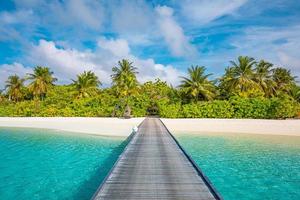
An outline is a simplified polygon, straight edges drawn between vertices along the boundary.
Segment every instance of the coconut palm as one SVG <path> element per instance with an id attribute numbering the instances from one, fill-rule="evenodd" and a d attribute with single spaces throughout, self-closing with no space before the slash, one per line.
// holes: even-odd
<path id="1" fill-rule="evenodd" d="M 247 92 L 247 90 L 250 90 L 258 86 L 254 80 L 254 66 L 256 63 L 254 59 L 250 57 L 246 56 L 239 56 L 238 58 L 238 62 L 231 61 L 232 67 L 233 68 L 231 72 L 232 74 L 232 78 L 230 79 L 228 84 L 232 87 L 232 89 L 237 91 L 240 92 Z"/>
<path id="2" fill-rule="evenodd" d="M 181 83 L 179 86 L 184 92 L 187 95 L 196 101 L 199 100 L 211 100 L 216 96 L 215 91 L 216 93 L 215 87 L 213 83 L 213 81 L 208 80 L 208 77 L 212 75 L 210 74 L 205 74 L 205 72 L 206 68 L 202 66 L 191 66 L 188 70 L 188 77 L 181 77 Z"/>
<path id="3" fill-rule="evenodd" d="M 220 79 L 219 77 L 219 82 L 220 84 L 218 86 L 220 90 L 221 94 L 221 96 L 225 97 L 225 98 L 229 97 L 233 92 L 234 94 L 234 89 L 233 91 L 234 86 L 231 84 L 233 84 L 234 72 L 234 68 L 232 67 L 229 67 L 225 68 L 225 73 Z"/>
<path id="4" fill-rule="evenodd" d="M 291 91 L 292 87 L 295 83 L 296 76 L 292 76 L 292 75 L 290 70 L 284 68 L 280 68 L 280 67 L 274 69 L 272 77 L 274 82 L 275 82 L 275 89 L 277 93 L 284 92 L 288 93 Z"/>
<path id="5" fill-rule="evenodd" d="M 293 85 L 291 89 L 291 92 L 290 93 L 293 98 L 297 101 L 300 102 L 300 86 L 296 85 Z"/>
<path id="6" fill-rule="evenodd" d="M 39 98 L 42 100 L 44 99 L 48 91 L 54 84 L 54 83 L 57 79 L 53 77 L 53 73 L 48 67 L 44 67 L 38 66 L 36 68 L 35 66 L 33 73 L 29 74 L 27 79 L 32 81 L 29 85 L 29 89 L 33 94 L 34 96 Z"/>
<path id="7" fill-rule="evenodd" d="M 118 66 L 116 66 L 112 68 L 113 74 L 111 75 L 113 84 L 113 86 L 116 90 L 118 96 L 124 98 L 125 100 L 125 111 L 124 116 L 126 117 L 130 116 L 131 110 L 130 106 L 128 104 L 128 97 L 134 93 L 136 92 L 137 86 L 138 84 L 136 76 L 137 72 L 137 68 L 133 66 L 133 63 L 125 59 L 122 60 L 118 62 Z"/>
<path id="8" fill-rule="evenodd" d="M 77 91 L 77 98 L 79 98 L 88 97 L 96 92 L 99 85 L 101 85 L 101 83 L 98 78 L 93 72 L 89 71 L 85 71 L 81 74 L 77 75 L 77 80 L 72 80 L 75 87 Z"/>
<path id="9" fill-rule="evenodd" d="M 267 62 L 263 60 L 262 60 L 256 65 L 255 72 L 255 77 L 254 79 L 264 93 L 266 97 L 270 97 L 274 95 L 275 93 L 275 83 L 272 78 L 272 74 L 273 70 L 272 71 L 273 64 Z"/>
<path id="10" fill-rule="evenodd" d="M 128 96 L 137 85 L 137 80 L 136 75 L 138 72 L 137 73 L 137 68 L 133 66 L 133 63 L 128 61 L 128 60 L 123 59 L 123 60 L 118 62 L 118 66 L 113 67 L 112 70 L 113 72 L 112 77 L 113 85 L 116 86 L 118 93 L 121 96 Z"/>
<path id="11" fill-rule="evenodd" d="M 15 101 L 16 102 L 23 98 L 24 94 L 23 94 L 22 90 L 24 86 L 24 82 L 25 80 L 21 78 L 17 75 L 12 75 L 10 76 L 9 76 L 6 82 L 5 88 L 7 89 L 7 93 L 9 97 L 9 100 Z"/>

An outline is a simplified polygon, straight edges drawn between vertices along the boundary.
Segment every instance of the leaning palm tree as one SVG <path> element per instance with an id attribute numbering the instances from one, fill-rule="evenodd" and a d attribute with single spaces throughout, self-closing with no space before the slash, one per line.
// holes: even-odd
<path id="1" fill-rule="evenodd" d="M 179 86 L 184 92 L 184 93 L 190 97 L 195 101 L 202 100 L 211 100 L 216 96 L 215 91 L 216 93 L 215 87 L 213 81 L 208 80 L 208 77 L 212 75 L 210 74 L 205 74 L 205 72 L 206 68 L 202 66 L 191 66 L 188 70 L 188 77 L 181 77 L 182 79 L 181 83 Z"/>
<path id="2" fill-rule="evenodd" d="M 9 97 L 9 101 L 10 100 L 17 102 L 21 99 L 24 95 L 22 91 L 22 90 L 24 86 L 24 82 L 25 80 L 21 78 L 17 75 L 12 75 L 10 76 L 9 76 L 6 82 L 5 88 L 7 89 L 7 93 Z"/>
<path id="3" fill-rule="evenodd" d="M 137 88 L 138 82 L 136 76 L 137 72 L 137 68 L 133 66 L 133 63 L 125 59 L 122 60 L 118 62 L 118 66 L 116 66 L 112 68 L 113 74 L 111 75 L 113 84 L 113 86 L 116 90 L 118 96 L 124 98 L 125 100 L 125 107 L 126 107 L 125 111 L 124 116 L 130 116 L 131 110 L 128 103 L 128 97 L 134 93 L 135 93 Z"/>
<path id="4" fill-rule="evenodd" d="M 273 69 L 272 71 L 273 64 L 267 62 L 263 60 L 261 60 L 256 66 L 255 71 L 255 75 L 254 79 L 264 93 L 266 97 L 270 97 L 274 95 L 275 93 L 275 83 L 272 78 Z"/>
<path id="5" fill-rule="evenodd" d="M 254 58 L 249 57 L 245 56 L 239 56 L 238 58 L 238 62 L 231 61 L 232 67 L 232 79 L 229 80 L 229 84 L 232 88 L 232 89 L 237 91 L 238 92 L 247 92 L 247 90 L 250 90 L 256 87 L 257 87 L 257 85 L 254 79 L 254 66 L 256 63 L 254 59 Z"/>
<path id="6" fill-rule="evenodd" d="M 95 93 L 97 90 L 99 85 L 101 85 L 101 83 L 95 73 L 90 71 L 85 71 L 81 74 L 77 75 L 77 80 L 72 80 L 75 87 L 77 91 L 77 98 L 81 98 L 88 97 Z"/>
<path id="7" fill-rule="evenodd" d="M 294 76 L 292 76 L 291 71 L 284 68 L 280 68 L 280 67 L 274 69 L 272 77 L 274 82 L 275 82 L 275 89 L 277 93 L 283 92 L 290 93 L 291 90 L 293 85 L 295 84 L 295 81 L 296 77 Z"/>
<path id="8" fill-rule="evenodd" d="M 30 74 L 28 74 L 28 80 L 32 80 L 32 81 L 29 85 L 29 89 L 33 94 L 34 96 L 39 98 L 42 100 L 44 99 L 48 91 L 54 84 L 54 83 L 57 79 L 53 77 L 53 73 L 48 67 L 44 67 L 38 66 L 34 68 L 34 72 Z"/>

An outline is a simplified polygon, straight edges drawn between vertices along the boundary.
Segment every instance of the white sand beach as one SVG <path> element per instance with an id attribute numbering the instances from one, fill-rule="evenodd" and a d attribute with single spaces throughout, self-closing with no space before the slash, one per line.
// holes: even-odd
<path id="1" fill-rule="evenodd" d="M 143 120 L 145 118 L 133 118 L 129 119 L 111 118 L 101 118 L 67 117 L 0 117 L 0 127 L 14 127 L 37 128 L 52 129 L 73 132 L 90 134 L 94 134 L 108 136 L 128 136 L 131 134 L 133 126 L 138 126 Z"/>
<path id="2" fill-rule="evenodd" d="M 238 133 L 257 134 L 280 135 L 287 135 L 300 136 L 300 120 L 267 120 L 245 119 L 162 119 L 162 120 L 171 132 L 176 134 L 187 133 L 199 134 L 204 133 Z M 143 120 L 145 118 L 133 118 L 129 119 L 111 118 L 96 118 L 74 117 L 0 117 L 0 127 L 14 127 L 37 128 L 53 129 L 58 130 L 81 133 L 93 134 L 109 136 L 129 136 L 134 126 L 138 126 Z"/>
<path id="3" fill-rule="evenodd" d="M 285 135 L 300 136 L 300 120 L 274 120 L 240 119 L 161 119 L 172 133 L 180 134 L 189 133 L 197 134 L 206 133 L 237 133 L 256 134 L 279 135 Z"/>

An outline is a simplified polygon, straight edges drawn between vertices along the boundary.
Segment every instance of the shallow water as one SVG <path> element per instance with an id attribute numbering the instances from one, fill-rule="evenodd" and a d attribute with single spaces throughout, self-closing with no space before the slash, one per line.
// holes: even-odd
<path id="1" fill-rule="evenodd" d="M 234 199 L 244 200 L 248 199 L 255 200 L 267 199 L 272 200 L 291 200 L 300 199 L 300 137 L 286 136 L 244 135 L 246 134 L 204 134 L 200 135 L 186 134 L 177 134 L 176 137 L 182 145 L 208 177 L 225 200 L 236 200 Z"/>
<path id="2" fill-rule="evenodd" d="M 122 151 L 126 143 L 124 138 L 95 136 L 91 135 L 82 135 L 56 131 L 37 129 L 30 129 L 0 128 L 0 199 L 31 199 L 78 199 L 82 200 L 91 198 L 91 197 L 107 174 Z"/>

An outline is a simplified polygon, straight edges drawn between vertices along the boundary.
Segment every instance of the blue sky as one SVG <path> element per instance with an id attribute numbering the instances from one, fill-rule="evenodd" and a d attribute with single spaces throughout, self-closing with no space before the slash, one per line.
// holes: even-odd
<path id="1" fill-rule="evenodd" d="M 122 58 L 130 59 L 139 69 L 139 81 L 144 82 L 158 77 L 175 85 L 179 82 L 178 76 L 183 76 L 190 65 L 202 65 L 207 67 L 208 73 L 213 73 L 215 77 L 222 75 L 230 60 L 234 60 L 240 55 L 252 56 L 257 59 L 264 59 L 273 63 L 277 66 L 283 66 L 291 69 L 295 75 L 300 76 L 300 0 L 213 0 L 149 1 L 143 0 L 112 0 L 108 1 L 86 0 L 0 0 L 0 82 L 2 86 L 8 75 L 15 74 L 22 76 L 31 72 L 33 67 L 37 65 L 48 66 L 53 70 L 60 83 L 70 83 L 72 78 L 85 70 L 93 70 L 100 78 L 104 84 L 110 84 L 111 68 Z"/>

